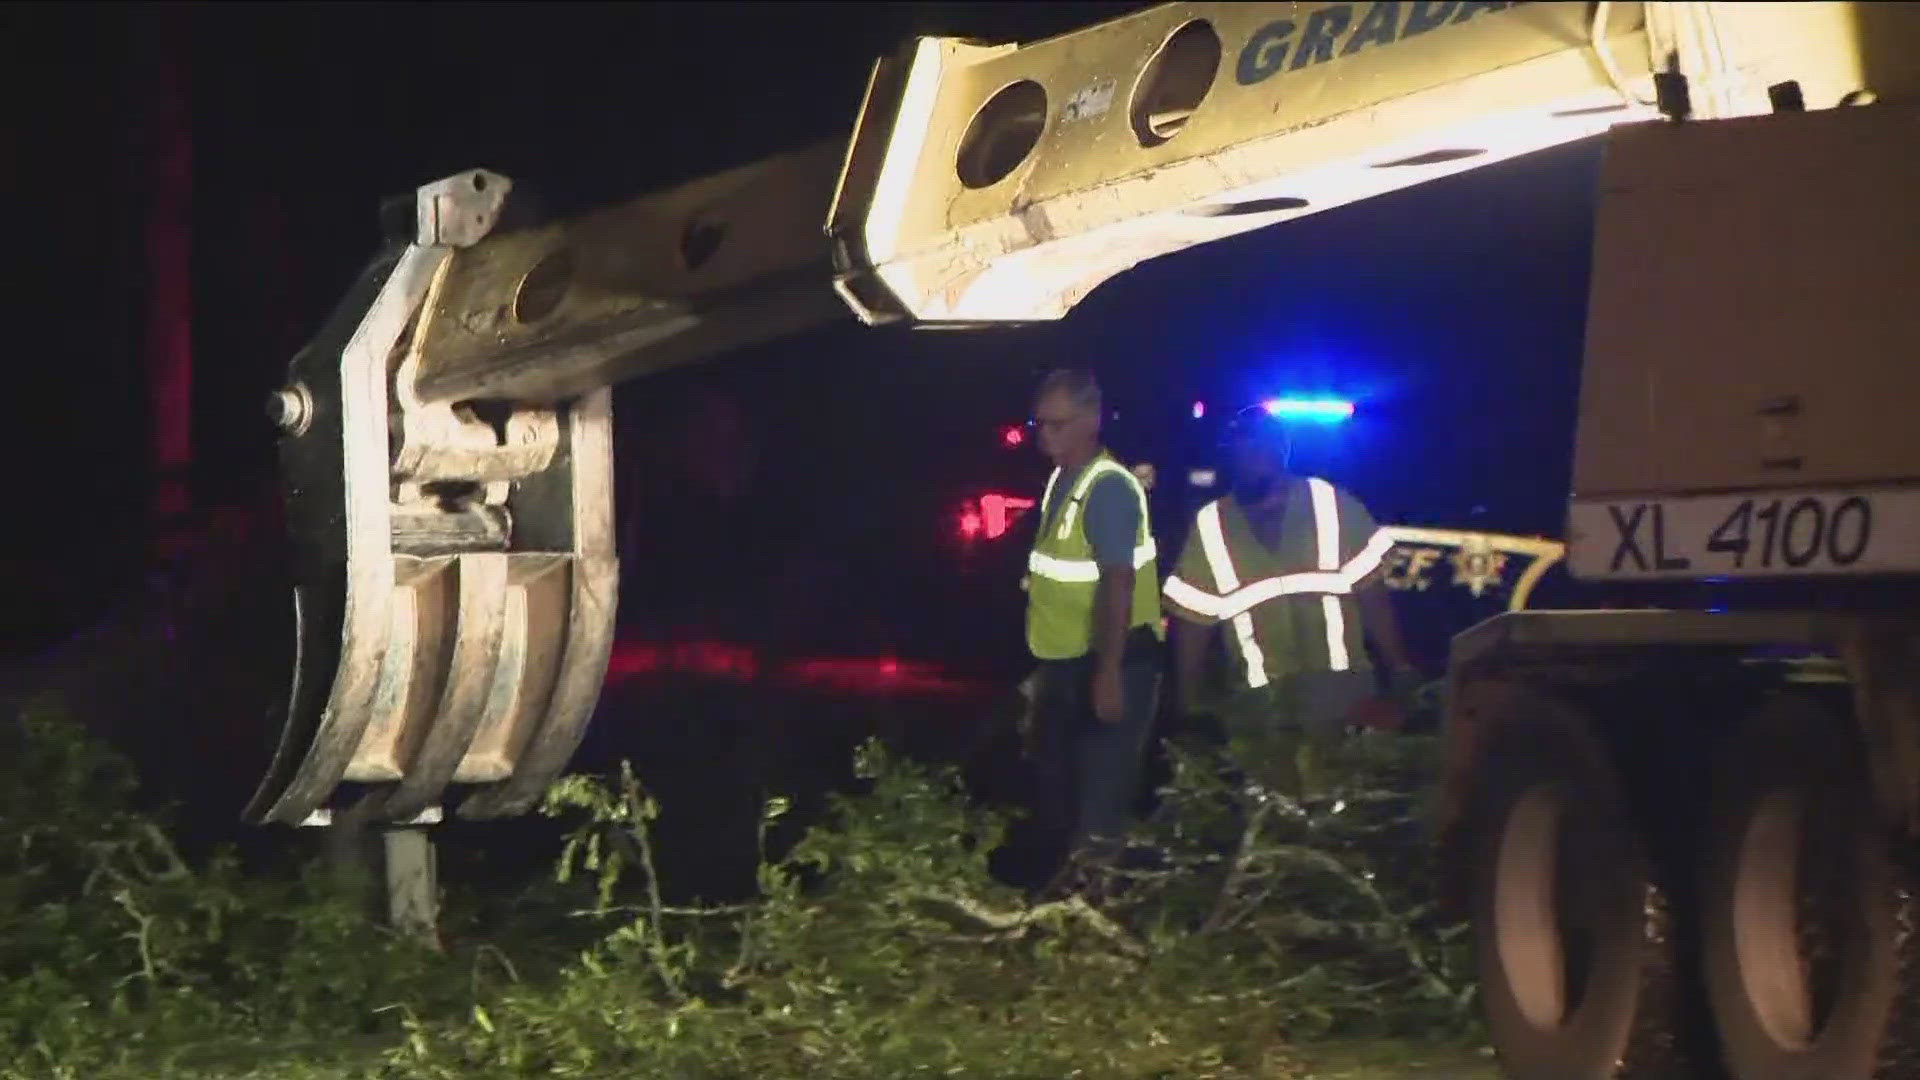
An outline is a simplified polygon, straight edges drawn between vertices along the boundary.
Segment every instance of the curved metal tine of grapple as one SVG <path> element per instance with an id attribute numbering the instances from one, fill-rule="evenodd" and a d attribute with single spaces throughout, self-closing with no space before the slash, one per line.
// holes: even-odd
<path id="1" fill-rule="evenodd" d="M 367 265 L 312 340 L 289 363 L 287 397 L 304 402 L 308 408 L 283 418 L 279 453 L 289 517 L 307 530 L 294 569 L 295 653 L 290 692 L 274 757 L 241 817 L 250 824 L 261 825 L 296 776 L 332 695 L 343 650 L 346 597 L 347 516 L 342 513 L 346 432 L 339 403 L 343 373 L 342 358 L 406 256 L 407 244 L 385 246 Z"/>
<path id="2" fill-rule="evenodd" d="M 369 720 L 387 650 L 390 627 L 388 619 L 395 591 L 391 559 L 382 554 L 363 565 L 349 564 L 340 622 L 340 642 L 330 690 L 293 777 L 261 817 L 262 821 L 301 825 L 333 793 L 360 743 Z"/>
<path id="3" fill-rule="evenodd" d="M 495 674 L 478 728 L 453 776 L 453 783 L 480 786 L 507 780 L 532 736 L 545 719 L 566 646 L 566 630 L 571 588 L 570 557 L 561 553 L 519 552 L 510 554 L 505 622 Z"/>
<path id="4" fill-rule="evenodd" d="M 395 555 L 396 586 L 390 606 L 387 646 L 363 733 L 342 777 L 343 781 L 370 786 L 370 790 L 351 805 L 352 819 L 366 824 L 376 822 L 386 795 L 402 778 L 436 711 L 447 675 L 455 605 L 453 555 L 425 556 Z"/>
<path id="5" fill-rule="evenodd" d="M 343 579 L 331 588 L 324 585 L 297 585 L 293 591 L 296 641 L 291 686 L 279 739 L 268 769 L 241 816 L 249 824 L 264 824 L 266 812 L 274 805 L 291 781 L 320 722 L 339 665 L 342 636 L 342 611 L 345 585 Z"/>
<path id="6" fill-rule="evenodd" d="M 452 649 L 439 650 L 436 659 L 447 667 L 437 681 L 441 691 L 428 714 L 425 729 L 398 782 L 379 792 L 380 804 L 373 818 L 397 823 L 416 819 L 439 801 L 474 738 L 496 681 L 496 670 L 501 661 L 507 617 L 509 556 L 503 551 L 459 554 L 452 568 L 457 580 L 454 605 L 442 615 L 451 623 Z"/>
<path id="7" fill-rule="evenodd" d="M 534 805 L 566 766 L 579 745 L 599 699 L 612 647 L 617 609 L 618 566 L 613 535 L 611 421 L 610 392 L 603 389 L 582 396 L 569 408 L 565 426 L 572 524 L 565 645 L 545 717 L 533 733 L 509 778 L 477 790 L 460 805 L 458 816 L 473 820 L 521 815 Z"/>
<path id="8" fill-rule="evenodd" d="M 338 357 L 339 413 L 346 566 L 341 613 L 341 642 L 333 682 L 302 759 L 289 782 L 259 818 L 264 821 L 297 825 L 307 820 L 336 789 L 362 739 L 385 656 L 395 589 L 390 520 L 387 376 L 390 357 L 447 253 L 442 249 L 412 245 L 405 250 Z"/>

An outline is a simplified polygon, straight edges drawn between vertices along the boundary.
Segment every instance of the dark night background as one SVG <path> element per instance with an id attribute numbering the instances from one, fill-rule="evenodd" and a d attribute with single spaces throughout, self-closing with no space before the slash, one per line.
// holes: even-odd
<path id="1" fill-rule="evenodd" d="M 141 590 L 161 537 L 190 532 L 217 508 L 270 504 L 275 465 L 261 401 L 375 246 L 377 200 L 474 165 L 506 173 L 560 211 L 602 204 L 827 138 L 845 137 L 872 60 L 915 32 L 1032 40 L 1143 4 L 1022 3 L 371 5 L 15 5 L 0 11 L 7 113 L 0 153 L 9 217 L 11 481 L 3 597 L 7 654 L 27 658 L 108 617 Z M 1001 426 L 1022 420 L 1036 371 L 1064 360 L 1097 365 L 1121 414 L 1115 448 L 1182 476 L 1197 450 L 1188 410 L 1200 398 L 1215 412 L 1279 391 L 1334 391 L 1358 398 L 1360 415 L 1305 450 L 1311 465 L 1354 489 L 1382 519 L 1559 535 L 1581 340 L 1594 146 L 1585 143 L 1467 174 L 1152 263 L 1103 287 L 1060 325 L 958 336 L 834 328 L 621 389 L 617 396 L 626 655 L 650 642 L 731 641 L 860 683 L 858 657 L 940 667 L 929 693 L 945 702 L 984 700 L 1020 674 L 1016 538 L 987 552 L 954 539 L 959 500 L 988 488 L 1031 494 L 1045 476 L 1035 457 L 999 446 Z M 691 713 L 652 689 L 608 693 L 587 751 L 637 754 L 641 733 L 685 727 L 674 754 L 779 780 L 781 756 L 765 715 L 800 715 L 788 690 Z M 1178 545 L 1185 497 L 1171 486 L 1155 506 L 1163 547 Z M 166 389 L 167 356 L 190 356 L 190 385 Z M 225 727 L 236 721 L 184 711 L 177 722 Z M 154 494 L 176 476 L 186 484 L 174 506 Z M 196 730 L 174 739 L 222 755 Z"/>

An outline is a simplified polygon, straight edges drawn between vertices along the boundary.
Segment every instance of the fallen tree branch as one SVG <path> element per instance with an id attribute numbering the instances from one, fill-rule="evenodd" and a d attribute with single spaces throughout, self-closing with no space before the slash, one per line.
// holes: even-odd
<path id="1" fill-rule="evenodd" d="M 923 910 L 961 929 L 972 929 L 1003 937 L 1011 937 L 1051 923 L 1078 922 L 1105 939 L 1124 955 L 1137 959 L 1147 956 L 1147 948 L 1114 921 L 1093 907 L 1080 895 L 1012 911 L 994 909 L 972 898 L 932 893 L 917 893 L 908 898 Z"/>
<path id="2" fill-rule="evenodd" d="M 1257 854 L 1255 843 L 1263 826 L 1273 810 L 1274 803 L 1263 799 L 1256 802 L 1241 833 L 1238 846 L 1228 873 L 1220 888 L 1215 904 L 1200 928 L 1200 933 L 1207 934 L 1217 931 L 1227 924 L 1229 910 Z"/>

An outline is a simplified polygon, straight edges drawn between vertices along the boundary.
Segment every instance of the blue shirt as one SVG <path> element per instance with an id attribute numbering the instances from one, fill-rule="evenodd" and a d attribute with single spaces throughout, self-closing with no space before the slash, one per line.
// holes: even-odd
<path id="1" fill-rule="evenodd" d="M 1109 473 L 1096 480 L 1090 488 L 1081 511 L 1085 530 L 1096 564 L 1103 568 L 1132 567 L 1140 527 L 1140 506 L 1127 479 L 1116 474 Z M 1063 474 L 1054 486 L 1054 490 L 1044 510 L 1043 527 L 1055 527 L 1060 508 L 1078 480 L 1081 472 L 1077 471 L 1070 475 Z"/>

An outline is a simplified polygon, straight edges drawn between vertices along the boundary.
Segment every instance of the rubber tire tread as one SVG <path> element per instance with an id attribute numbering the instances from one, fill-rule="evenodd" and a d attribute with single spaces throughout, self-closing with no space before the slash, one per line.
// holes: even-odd
<path id="1" fill-rule="evenodd" d="M 1914 1077 L 1912 1071 L 1887 1072 L 1878 1058 L 1892 1045 L 1885 1037 L 1898 991 L 1901 944 L 1898 932 L 1900 883 L 1872 796 L 1872 779 L 1861 743 L 1845 715 L 1828 710 L 1807 694 L 1788 692 L 1767 698 L 1749 719 L 1730 730 L 1715 754 L 1701 893 L 1704 977 L 1727 1072 L 1737 1080 L 1868 1080 L 1873 1077 Z M 1765 1032 L 1746 995 L 1734 950 L 1732 903 L 1742 846 L 1753 811 L 1764 797 L 1790 784 L 1810 798 L 1806 818 L 1821 824 L 1823 844 L 1845 844 L 1853 860 L 1851 949 L 1842 946 L 1846 974 L 1828 1026 L 1805 1048 L 1784 1048 Z"/>
<path id="2" fill-rule="evenodd" d="M 1697 1059 L 1688 1038 L 1699 1026 L 1687 1027 L 1686 995 L 1698 996 L 1697 990 L 1683 982 L 1684 965 L 1680 962 L 1675 939 L 1680 914 L 1664 889 L 1650 881 L 1646 887 L 1646 919 L 1640 965 L 1639 1000 L 1627 1042 L 1613 1073 L 1614 1080 L 1723 1080 L 1720 1071 Z M 1709 1060 L 1714 1056 L 1711 1047 L 1703 1051 Z"/>
<path id="3" fill-rule="evenodd" d="M 1666 1078 L 1686 1075 L 1668 1005 L 1676 997 L 1664 902 L 1652 882 L 1629 815 L 1625 790 L 1604 746 L 1578 711 L 1548 695 L 1529 691 L 1499 717 L 1489 717 L 1478 756 L 1465 821 L 1469 855 L 1469 902 L 1482 1009 L 1497 1056 L 1508 1080 L 1618 1080 L 1623 1077 Z M 1500 962 L 1493 918 L 1501 841 L 1507 816 L 1525 794 L 1544 782 L 1561 788 L 1567 810 L 1586 815 L 1596 866 L 1608 873 L 1591 891 L 1609 897 L 1596 929 L 1594 974 L 1572 1015 L 1552 1030 L 1537 1028 L 1521 1013 Z"/>

